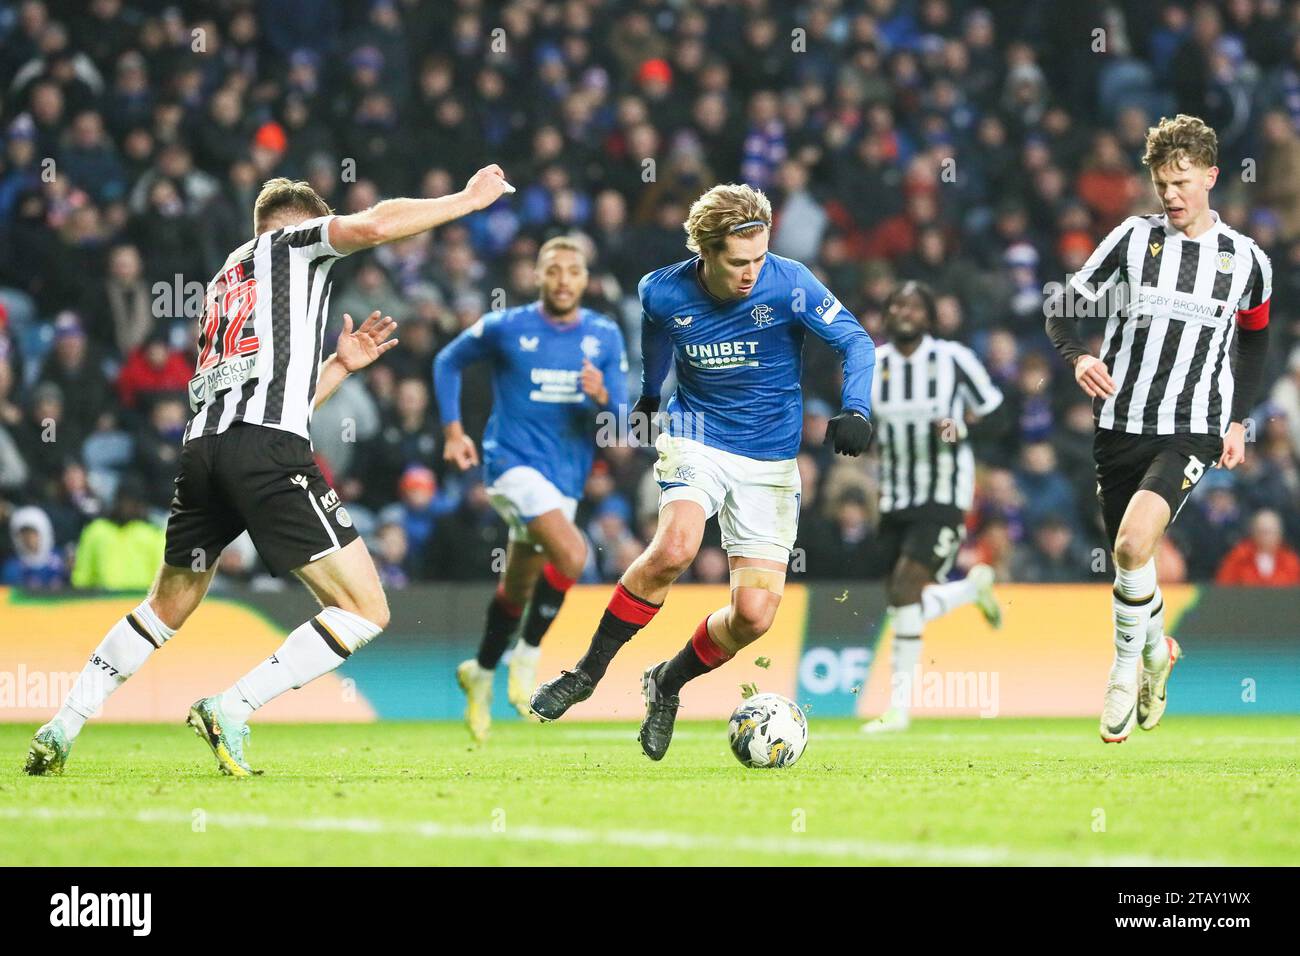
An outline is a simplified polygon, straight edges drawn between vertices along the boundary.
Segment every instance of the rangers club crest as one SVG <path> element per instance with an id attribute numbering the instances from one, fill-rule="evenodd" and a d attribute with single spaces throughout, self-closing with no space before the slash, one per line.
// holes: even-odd
<path id="1" fill-rule="evenodd" d="M 765 304 L 759 304 L 754 307 L 751 313 L 757 328 L 764 328 L 772 324 L 774 320 L 774 314 L 772 308 Z"/>
<path id="2" fill-rule="evenodd" d="M 580 343 L 580 347 L 583 354 L 587 359 L 594 360 L 599 356 L 601 349 L 601 343 L 599 338 L 594 335 L 585 335 Z"/>

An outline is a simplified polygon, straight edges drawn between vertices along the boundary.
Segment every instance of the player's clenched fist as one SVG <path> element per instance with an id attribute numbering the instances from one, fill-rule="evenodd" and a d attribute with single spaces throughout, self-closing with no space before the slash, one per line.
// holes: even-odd
<path id="1" fill-rule="evenodd" d="M 465 433 L 458 423 L 454 423 L 445 430 L 445 442 L 443 454 L 444 460 L 453 463 L 462 471 L 478 465 L 479 461 L 477 450 L 473 440 Z"/>
<path id="2" fill-rule="evenodd" d="M 596 403 L 603 406 L 608 403 L 609 395 L 604 383 L 603 372 L 588 360 L 584 358 L 581 375 L 581 386 L 583 393 L 595 400 Z"/>
<path id="3" fill-rule="evenodd" d="M 628 426 L 630 435 L 633 440 L 633 444 L 644 447 L 650 445 L 651 429 L 654 415 L 658 412 L 661 399 L 657 396 L 642 396 L 636 403 L 628 417 Z"/>
<path id="4" fill-rule="evenodd" d="M 1245 436 L 1244 425 L 1240 422 L 1231 422 L 1223 440 L 1223 451 L 1218 462 L 1219 467 L 1231 470 L 1244 461 Z"/>
<path id="5" fill-rule="evenodd" d="M 464 191 L 472 199 L 475 209 L 483 209 L 495 202 L 504 193 L 514 191 L 505 180 L 504 173 L 499 165 L 493 164 L 480 169 L 469 179 Z"/>
<path id="6" fill-rule="evenodd" d="M 1115 392 L 1115 384 L 1108 372 L 1105 363 L 1095 356 L 1084 355 L 1079 357 L 1074 366 L 1076 381 L 1087 395 L 1094 398 L 1106 398 Z"/>
<path id="7" fill-rule="evenodd" d="M 873 435 L 873 426 L 869 419 L 858 412 L 845 410 L 829 420 L 823 444 L 831 444 L 836 453 L 856 458 L 868 449 Z"/>

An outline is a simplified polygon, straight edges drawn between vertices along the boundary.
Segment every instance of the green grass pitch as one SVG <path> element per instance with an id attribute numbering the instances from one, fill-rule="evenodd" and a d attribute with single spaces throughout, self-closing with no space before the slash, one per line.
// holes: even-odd
<path id="1" fill-rule="evenodd" d="M 1223 717 L 1170 716 L 1166 726 L 1113 747 L 1098 742 L 1094 719 L 920 721 L 902 737 L 863 739 L 854 720 L 814 719 L 809 748 L 797 766 L 783 771 L 746 771 L 728 753 L 722 722 L 682 722 L 666 761 L 654 765 L 640 754 L 633 725 L 562 722 L 551 725 L 499 724 L 487 746 L 472 746 L 459 723 L 255 726 L 249 758 L 266 775 L 241 781 L 220 776 L 206 747 L 184 726 L 89 725 L 62 777 L 26 778 L 20 770 L 32 726 L 0 724 L 0 865 L 774 864 L 1101 865 L 1293 864 L 1300 856 L 1300 774 L 1296 774 L 1300 716 Z"/>

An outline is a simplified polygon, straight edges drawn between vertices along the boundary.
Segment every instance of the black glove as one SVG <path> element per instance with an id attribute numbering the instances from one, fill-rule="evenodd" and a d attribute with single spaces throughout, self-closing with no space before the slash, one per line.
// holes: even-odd
<path id="1" fill-rule="evenodd" d="M 868 449 L 873 435 L 873 426 L 870 420 L 858 412 L 845 410 L 829 420 L 823 444 L 832 444 L 836 453 L 856 458 Z"/>
<path id="2" fill-rule="evenodd" d="M 629 436 L 633 439 L 635 444 L 644 447 L 651 445 L 651 433 L 652 419 L 658 411 L 660 406 L 660 396 L 643 396 L 638 399 L 629 415 L 628 420 Z"/>

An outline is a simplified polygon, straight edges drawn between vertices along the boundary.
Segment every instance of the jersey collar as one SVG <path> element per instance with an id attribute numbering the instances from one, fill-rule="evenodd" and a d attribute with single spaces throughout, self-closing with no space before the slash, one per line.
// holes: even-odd
<path id="1" fill-rule="evenodd" d="M 552 329 L 558 332 L 568 332 L 579 328 L 582 324 L 582 315 L 581 306 L 579 307 L 576 320 L 570 323 L 561 323 L 557 322 L 550 316 L 546 312 L 542 303 L 539 299 L 534 305 L 538 316 Z"/>
<path id="2" fill-rule="evenodd" d="M 919 341 L 915 349 L 908 355 L 904 356 L 895 344 L 894 348 L 895 352 L 905 361 L 911 361 L 917 357 L 926 353 L 932 348 L 934 340 L 932 334 L 927 332 L 922 337 Z"/>

